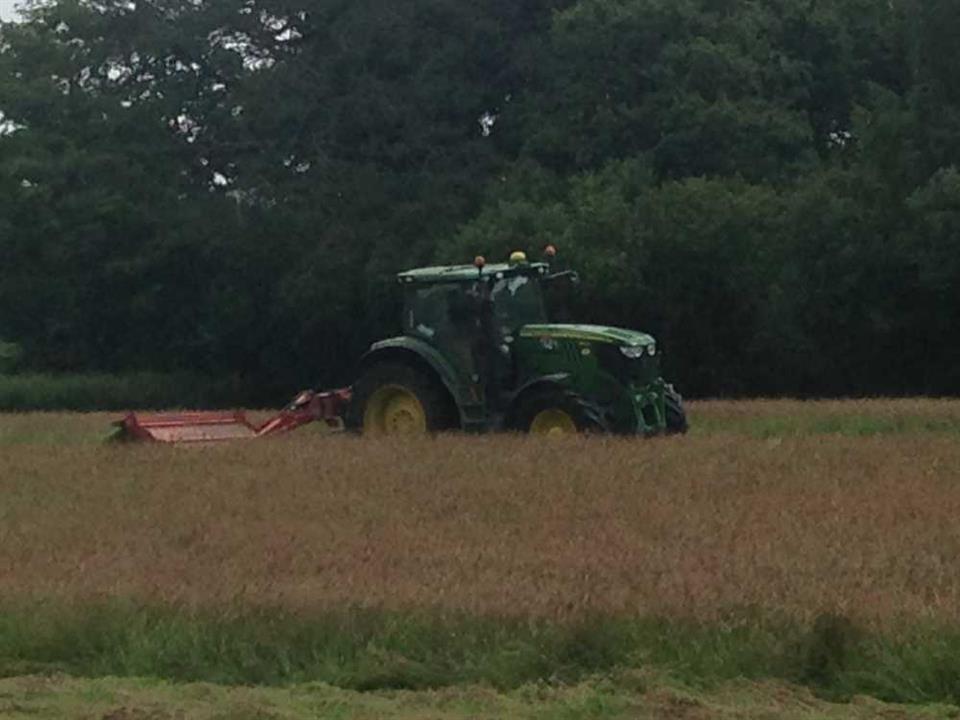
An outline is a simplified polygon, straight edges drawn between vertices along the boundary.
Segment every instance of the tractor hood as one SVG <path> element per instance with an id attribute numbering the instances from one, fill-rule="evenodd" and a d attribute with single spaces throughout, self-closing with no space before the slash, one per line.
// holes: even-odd
<path id="1" fill-rule="evenodd" d="M 576 324 L 533 324 L 523 326 L 520 331 L 520 336 L 528 338 L 552 338 L 604 343 L 619 345 L 647 347 L 655 344 L 654 338 L 648 334 L 632 330 L 605 326 Z"/>

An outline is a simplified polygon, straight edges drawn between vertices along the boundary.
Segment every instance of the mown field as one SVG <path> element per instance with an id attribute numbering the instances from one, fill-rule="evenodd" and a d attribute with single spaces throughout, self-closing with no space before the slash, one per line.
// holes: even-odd
<path id="1" fill-rule="evenodd" d="M 647 441 L 611 438 L 442 437 L 412 441 L 371 440 L 306 431 L 282 439 L 196 448 L 103 445 L 111 415 L 31 414 L 0 416 L 0 674 L 14 678 L 0 687 L 0 716 L 6 701 L 25 707 L 21 687 L 40 676 L 49 678 L 36 702 L 73 703 L 79 677 L 149 677 L 178 683 L 261 684 L 264 717 L 301 717 L 269 694 L 322 685 L 342 716 L 436 717 L 561 714 L 571 717 L 656 717 L 665 693 L 693 698 L 676 703 L 675 717 L 869 717 L 877 700 L 847 703 L 858 697 L 925 705 L 923 712 L 948 717 L 960 696 L 960 441 L 960 402 L 925 400 L 837 402 L 699 402 L 689 406 L 694 429 L 687 437 Z M 123 699 L 170 691 L 99 683 L 107 713 Z M 882 710 L 916 717 L 917 707 L 885 706 Z M 197 717 L 214 717 L 215 703 L 190 710 Z M 477 692 L 493 703 L 470 712 Z M 532 688 L 542 688 L 544 703 L 528 702 Z M 436 707 L 452 694 L 468 700 Z"/>

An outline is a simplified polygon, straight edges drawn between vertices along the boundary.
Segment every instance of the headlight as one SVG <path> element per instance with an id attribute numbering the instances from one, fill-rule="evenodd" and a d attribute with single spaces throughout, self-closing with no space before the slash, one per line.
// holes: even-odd
<path id="1" fill-rule="evenodd" d="M 656 348 L 654 344 L 652 344 L 645 346 L 620 346 L 621 353 L 626 357 L 630 359 L 638 359 L 642 357 L 646 354 L 652 356 L 656 355 Z"/>

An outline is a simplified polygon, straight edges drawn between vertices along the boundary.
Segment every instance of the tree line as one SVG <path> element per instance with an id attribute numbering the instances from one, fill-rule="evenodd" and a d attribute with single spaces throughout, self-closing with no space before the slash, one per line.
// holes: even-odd
<path id="1" fill-rule="evenodd" d="M 424 264 L 496 257 L 553 243 L 583 277 L 569 312 L 580 319 L 645 329 L 659 338 L 670 377 L 688 396 L 954 394 L 960 385 L 960 86 L 954 68 L 954 39 L 960 36 L 958 0 L 503 0 L 217 0 L 61 0 L 27 9 L 23 22 L 0 28 L 0 347 L 18 347 L 18 368 L 63 372 L 199 371 L 280 389 L 350 381 L 352 367 L 367 344 L 400 328 L 393 273 Z"/>

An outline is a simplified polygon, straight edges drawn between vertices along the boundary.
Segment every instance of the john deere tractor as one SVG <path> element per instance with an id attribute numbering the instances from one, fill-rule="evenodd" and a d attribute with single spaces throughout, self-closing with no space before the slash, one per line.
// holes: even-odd
<path id="1" fill-rule="evenodd" d="M 509 430 L 534 433 L 606 432 L 647 435 L 686 432 L 687 423 L 680 395 L 661 378 L 655 338 L 641 332 L 604 326 L 549 323 L 544 296 L 545 285 L 577 281 L 575 272 L 552 272 L 549 262 L 529 262 L 523 252 L 514 252 L 507 263 L 487 265 L 479 256 L 473 265 L 419 268 L 397 275 L 403 294 L 403 335 L 375 343 L 362 358 L 346 417 L 346 426 L 370 434 L 422 433 L 458 429 L 473 431 Z M 552 259 L 556 251 L 548 246 L 545 259 Z"/>

